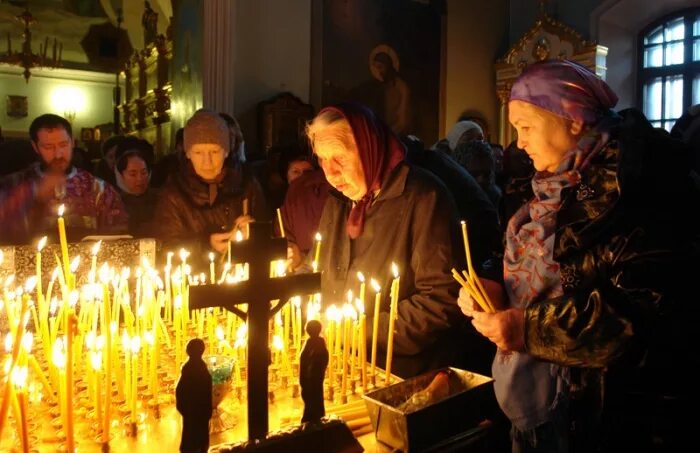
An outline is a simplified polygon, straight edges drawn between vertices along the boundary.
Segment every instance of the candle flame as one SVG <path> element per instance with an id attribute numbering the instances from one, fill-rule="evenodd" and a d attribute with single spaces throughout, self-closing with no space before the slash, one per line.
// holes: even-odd
<path id="1" fill-rule="evenodd" d="M 466 221 L 464 220 L 462 220 L 460 221 L 461 225 L 466 225 Z"/>
<path id="2" fill-rule="evenodd" d="M 101 246 L 102 240 L 98 240 L 93 246 L 91 252 L 93 257 L 97 255 L 99 251 Z"/>
<path id="3" fill-rule="evenodd" d="M 363 283 L 365 282 L 365 278 L 363 274 L 363 273 L 358 271 L 357 273 L 357 277 L 361 283 Z"/>
<path id="4" fill-rule="evenodd" d="M 373 278 L 370 280 L 370 284 L 376 293 L 380 292 L 381 288 L 377 281 Z"/>
<path id="5" fill-rule="evenodd" d="M 69 296 L 69 305 L 72 309 L 73 308 L 75 307 L 79 299 L 79 292 L 76 290 L 71 291 L 71 292 Z"/>
<path id="6" fill-rule="evenodd" d="M 284 349 L 284 345 L 282 339 L 279 335 L 275 335 L 273 338 L 273 347 L 278 350 L 281 351 Z"/>
<path id="7" fill-rule="evenodd" d="M 100 336 L 97 336 L 95 343 L 96 350 L 101 351 L 104 346 L 105 339 L 103 335 L 98 335 Z"/>
<path id="8" fill-rule="evenodd" d="M 5 337 L 4 345 L 5 347 L 6 352 L 8 353 L 12 352 L 14 340 L 13 342 L 13 336 L 12 334 L 8 332 Z"/>
<path id="9" fill-rule="evenodd" d="M 235 241 L 237 242 L 241 242 L 243 239 L 243 235 L 241 231 L 239 230 L 237 230 L 235 234 Z"/>
<path id="10" fill-rule="evenodd" d="M 353 298 L 353 294 L 352 290 L 348 290 L 347 294 L 347 298 L 348 304 L 352 304 Z"/>
<path id="11" fill-rule="evenodd" d="M 175 298 L 173 304 L 175 309 L 181 309 L 182 305 L 182 297 L 179 293 Z"/>
<path id="12" fill-rule="evenodd" d="M 103 263 L 100 267 L 98 273 L 100 282 L 106 285 L 109 281 L 109 267 L 107 263 Z"/>
<path id="13" fill-rule="evenodd" d="M 153 345 L 154 343 L 154 339 L 153 335 L 150 331 L 146 331 L 144 334 L 144 341 L 149 345 Z"/>
<path id="14" fill-rule="evenodd" d="M 33 275 L 26 280 L 24 290 L 25 288 L 25 292 L 29 293 L 33 291 L 36 286 L 37 282 L 37 276 Z"/>
<path id="15" fill-rule="evenodd" d="M 118 326 L 116 321 L 111 321 L 110 324 L 110 332 L 111 334 L 115 334 L 117 332 Z"/>
<path id="16" fill-rule="evenodd" d="M 131 340 L 131 350 L 133 354 L 137 354 L 139 351 L 141 347 L 141 340 L 139 336 L 134 336 Z"/>
<path id="17" fill-rule="evenodd" d="M 21 367 L 15 367 L 12 373 L 11 379 L 13 383 L 18 389 L 22 390 L 25 386 L 27 378 L 27 366 Z"/>
<path id="18" fill-rule="evenodd" d="M 123 329 L 122 338 L 121 337 L 122 346 L 125 351 L 129 348 L 130 342 L 130 337 L 126 329 Z"/>
<path id="19" fill-rule="evenodd" d="M 213 252 L 209 252 L 209 254 L 208 254 L 210 262 L 213 262 L 215 256 Z"/>
<path id="20" fill-rule="evenodd" d="M 65 206 L 66 205 L 62 204 L 58 207 L 58 216 L 61 217 L 63 216 L 65 210 Z"/>
<path id="21" fill-rule="evenodd" d="M 354 308 L 351 303 L 348 303 L 343 305 L 343 307 L 342 311 L 343 317 L 350 319 L 355 320 L 357 316 L 357 314 Z"/>
<path id="22" fill-rule="evenodd" d="M 80 261 L 80 255 L 77 255 L 70 263 L 70 271 L 73 273 L 75 273 L 79 265 Z"/>
<path id="23" fill-rule="evenodd" d="M 398 267 L 393 261 L 391 266 L 392 268 L 392 272 L 394 276 L 394 278 L 398 278 L 399 276 L 399 272 Z"/>
<path id="24" fill-rule="evenodd" d="M 94 348 L 95 344 L 95 333 L 92 331 L 90 331 L 86 334 L 85 339 L 85 344 L 88 350 L 92 350 Z"/>
<path id="25" fill-rule="evenodd" d="M 39 241 L 37 245 L 37 249 L 40 253 L 45 246 L 47 241 L 47 236 L 43 236 Z"/>
<path id="26" fill-rule="evenodd" d="M 320 242 L 322 239 L 322 237 L 320 233 L 318 231 L 315 235 L 315 240 Z"/>
<path id="27" fill-rule="evenodd" d="M 181 248 L 179 252 L 179 256 L 183 264 L 189 255 L 189 252 L 183 248 Z"/>
<path id="28" fill-rule="evenodd" d="M 6 289 L 14 282 L 15 278 L 15 274 L 12 274 L 6 278 L 4 284 L 4 288 Z"/>
<path id="29" fill-rule="evenodd" d="M 218 325 L 217 324 L 215 331 L 216 338 L 222 341 L 224 340 L 224 332 L 222 327 Z"/>
<path id="30" fill-rule="evenodd" d="M 339 310 L 336 306 L 337 305 L 333 304 L 327 308 L 326 311 L 326 318 L 330 321 L 338 321 L 340 318 L 340 314 L 341 314 Z"/>
<path id="31" fill-rule="evenodd" d="M 31 351 L 33 344 L 33 333 L 31 332 L 27 332 L 23 334 L 22 342 L 22 346 L 25 350 L 27 353 L 31 353 Z"/>
<path id="32" fill-rule="evenodd" d="M 60 369 L 64 368 L 66 364 L 66 357 L 64 353 L 64 347 L 63 338 L 59 337 L 55 342 L 52 354 L 52 360 L 54 364 Z"/>
<path id="33" fill-rule="evenodd" d="M 91 357 L 90 357 L 93 370 L 98 371 L 101 369 L 102 361 L 102 353 L 98 351 L 91 353 Z"/>

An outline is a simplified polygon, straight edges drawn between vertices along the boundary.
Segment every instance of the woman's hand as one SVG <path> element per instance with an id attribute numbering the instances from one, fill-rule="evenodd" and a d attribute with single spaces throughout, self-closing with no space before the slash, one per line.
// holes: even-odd
<path id="1" fill-rule="evenodd" d="M 232 237 L 232 232 L 223 232 L 221 233 L 215 233 L 211 234 L 209 239 L 211 248 L 220 254 L 226 253 L 228 248 L 228 242 Z"/>
<path id="2" fill-rule="evenodd" d="M 506 310 L 493 313 L 486 313 L 478 311 L 472 312 L 472 323 L 477 330 L 495 344 L 501 350 L 507 352 L 524 350 L 524 310 L 516 308 L 511 308 Z"/>
<path id="3" fill-rule="evenodd" d="M 256 220 L 250 215 L 242 215 L 235 219 L 233 228 L 230 234 L 233 241 L 236 230 L 240 230 L 240 231 L 244 232 L 244 238 L 246 238 L 245 235 L 246 226 Z"/>
<path id="4" fill-rule="evenodd" d="M 496 310 L 502 309 L 507 305 L 505 291 L 500 283 L 490 279 L 480 278 L 480 282 L 494 306 Z M 482 312 L 483 311 L 477 301 L 473 299 L 465 288 L 461 287 L 459 293 L 458 304 L 463 313 L 469 317 L 473 317 L 472 313 L 476 311 Z"/>

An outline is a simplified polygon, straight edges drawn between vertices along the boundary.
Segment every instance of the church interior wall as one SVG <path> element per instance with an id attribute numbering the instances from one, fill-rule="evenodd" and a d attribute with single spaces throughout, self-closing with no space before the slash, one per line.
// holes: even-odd
<path id="1" fill-rule="evenodd" d="M 493 64 L 507 49 L 508 17 L 508 0 L 494 0 L 487 3 L 476 0 L 448 0 L 445 104 L 445 110 L 443 130 L 447 132 L 463 113 L 483 118 L 487 123 L 492 141 L 497 140 L 498 114 L 498 103 L 495 86 L 495 75 Z"/>
<path id="2" fill-rule="evenodd" d="M 297 0 L 281 2 L 274 0 L 258 0 L 254 1 L 238 0 L 236 16 L 236 28 L 237 44 L 235 50 L 235 74 L 233 78 L 235 85 L 235 114 L 244 133 L 247 147 L 257 149 L 258 139 L 257 103 L 282 92 L 290 92 L 306 103 L 310 103 L 311 31 L 311 0 Z"/>
<path id="3" fill-rule="evenodd" d="M 33 119 L 44 113 L 53 113 L 64 116 L 67 110 L 75 110 L 75 116 L 73 123 L 74 136 L 79 139 L 81 128 L 92 128 L 100 124 L 112 123 L 113 119 L 113 100 L 114 75 L 110 74 L 76 70 L 61 69 L 47 70 L 34 70 L 28 84 L 21 75 L 22 69 L 16 66 L 0 65 L 0 123 L 4 137 L 28 137 L 28 129 Z M 8 96 L 25 96 L 27 104 L 27 116 L 9 116 Z"/>

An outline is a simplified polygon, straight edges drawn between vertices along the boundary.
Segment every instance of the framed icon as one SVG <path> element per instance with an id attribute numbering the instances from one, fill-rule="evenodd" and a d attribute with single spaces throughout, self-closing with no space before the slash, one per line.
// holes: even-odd
<path id="1" fill-rule="evenodd" d="M 20 118 L 26 117 L 28 114 L 28 101 L 26 96 L 8 95 L 7 98 L 7 114 L 9 117 Z"/>

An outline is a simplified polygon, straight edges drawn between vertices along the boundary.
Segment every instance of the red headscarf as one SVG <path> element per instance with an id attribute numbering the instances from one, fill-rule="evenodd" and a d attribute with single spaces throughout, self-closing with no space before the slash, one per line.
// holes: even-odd
<path id="1" fill-rule="evenodd" d="M 323 108 L 319 113 L 329 110 L 335 111 L 343 116 L 349 123 L 358 149 L 367 187 L 367 193 L 353 207 L 347 220 L 346 229 L 349 236 L 353 239 L 359 237 L 363 230 L 365 215 L 368 208 L 376 191 L 380 189 L 389 173 L 405 158 L 405 148 L 396 136 L 368 107 L 355 103 L 343 103 Z"/>

